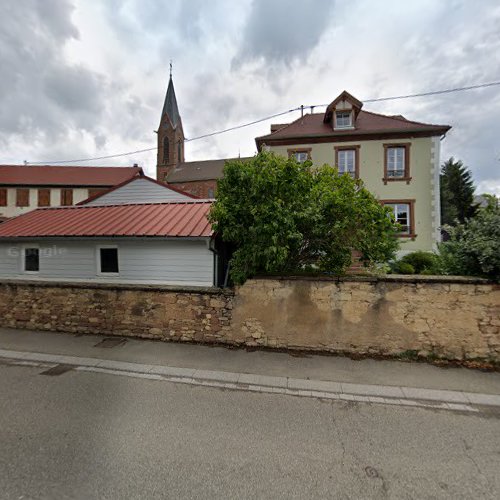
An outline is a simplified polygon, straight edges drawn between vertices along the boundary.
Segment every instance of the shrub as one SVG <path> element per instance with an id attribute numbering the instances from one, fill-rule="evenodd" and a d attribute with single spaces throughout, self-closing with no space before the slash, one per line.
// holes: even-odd
<path id="1" fill-rule="evenodd" d="M 393 271 L 398 274 L 415 274 L 415 269 L 412 264 L 405 262 L 399 261 L 397 262 L 396 262 L 393 268 Z"/>
<path id="2" fill-rule="evenodd" d="M 460 224 L 455 227 L 447 227 L 450 237 L 449 241 L 441 244 L 440 249 L 444 269 L 447 274 L 452 274 L 485 277 L 498 282 L 500 278 L 500 207 L 497 198 L 491 198 L 487 207 L 479 209 L 476 216 L 472 219 L 467 220 L 464 224 Z"/>
<path id="3" fill-rule="evenodd" d="M 299 163 L 293 158 L 286 158 L 262 151 L 250 161 L 227 161 L 224 170 L 224 177 L 219 181 L 217 199 L 210 212 L 210 219 L 214 228 L 226 243 L 230 244 L 235 250 L 231 258 L 231 276 L 235 283 L 242 283 L 250 276 L 260 273 L 272 273 L 291 274 L 311 267 L 322 273 L 342 274 L 351 264 L 353 250 L 359 251 L 364 264 L 387 261 L 393 256 L 399 245 L 395 235 L 396 227 L 393 220 L 388 217 L 389 209 L 382 206 L 372 194 L 364 188 L 361 181 L 339 173 L 336 169 L 327 165 L 313 169 L 310 161 Z"/>
<path id="4" fill-rule="evenodd" d="M 424 274 L 425 270 L 427 272 L 425 274 L 439 274 L 440 261 L 439 256 L 431 252 L 420 251 L 416 251 L 402 257 L 399 262 L 409 264 L 414 268 L 414 272 L 417 274 Z"/>

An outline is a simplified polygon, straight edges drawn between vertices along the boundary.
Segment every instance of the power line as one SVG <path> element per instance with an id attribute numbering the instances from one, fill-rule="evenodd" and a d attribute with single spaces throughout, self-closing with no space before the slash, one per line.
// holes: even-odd
<path id="1" fill-rule="evenodd" d="M 372 102 L 376 102 L 405 99 L 431 96 L 483 88 L 486 88 L 500 85 L 500 81 L 486 83 L 427 92 L 421 93 L 387 97 L 367 99 L 362 100 L 363 103 Z M 271 115 L 249 122 L 217 131 L 186 139 L 185 142 L 190 142 L 218 135 L 251 126 L 259 123 L 303 109 L 328 106 L 328 104 L 320 104 L 304 106 L 300 106 L 278 113 Z M 57 164 L 78 163 L 99 160 L 121 157 L 141 153 L 157 150 L 157 146 L 144 149 L 133 151 L 103 156 L 70 160 L 35 162 L 29 162 L 27 163 L 33 165 L 50 164 Z"/>

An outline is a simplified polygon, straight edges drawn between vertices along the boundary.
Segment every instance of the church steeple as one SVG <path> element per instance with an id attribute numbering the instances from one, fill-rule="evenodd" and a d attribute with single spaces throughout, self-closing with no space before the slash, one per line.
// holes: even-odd
<path id="1" fill-rule="evenodd" d="M 157 179 L 161 181 L 166 181 L 169 172 L 179 163 L 184 162 L 184 136 L 181 119 L 177 103 L 172 76 L 172 66 L 170 63 L 170 76 L 158 131 Z"/>

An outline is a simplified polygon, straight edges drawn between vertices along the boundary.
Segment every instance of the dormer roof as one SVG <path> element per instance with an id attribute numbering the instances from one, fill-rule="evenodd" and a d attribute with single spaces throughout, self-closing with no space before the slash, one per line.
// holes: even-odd
<path id="1" fill-rule="evenodd" d="M 340 95 L 329 104 L 325 112 L 324 117 L 324 123 L 331 123 L 334 111 L 337 107 L 342 101 L 346 101 L 351 104 L 352 108 L 356 111 L 355 112 L 356 117 L 363 105 L 363 103 L 357 99 L 348 92 L 344 90 Z"/>

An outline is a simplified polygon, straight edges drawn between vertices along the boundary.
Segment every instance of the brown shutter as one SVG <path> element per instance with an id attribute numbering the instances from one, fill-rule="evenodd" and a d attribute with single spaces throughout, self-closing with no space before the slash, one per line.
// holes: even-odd
<path id="1" fill-rule="evenodd" d="M 46 207 L 50 206 L 50 189 L 39 189 L 38 192 L 38 206 L 41 207 Z"/>
<path id="2" fill-rule="evenodd" d="M 88 192 L 88 196 L 89 198 L 100 194 L 105 192 L 108 189 L 94 188 L 89 188 Z"/>
<path id="3" fill-rule="evenodd" d="M 73 205 L 73 190 L 71 189 L 61 189 L 61 205 L 64 206 L 68 206 Z"/>
<path id="4" fill-rule="evenodd" d="M 28 207 L 29 205 L 29 189 L 24 188 L 20 188 L 16 190 L 16 206 L 19 207 Z"/>
<path id="5" fill-rule="evenodd" d="M 4 206 L 3 207 L 7 206 L 7 189 L 5 188 L 0 188 L 0 206 Z"/>

